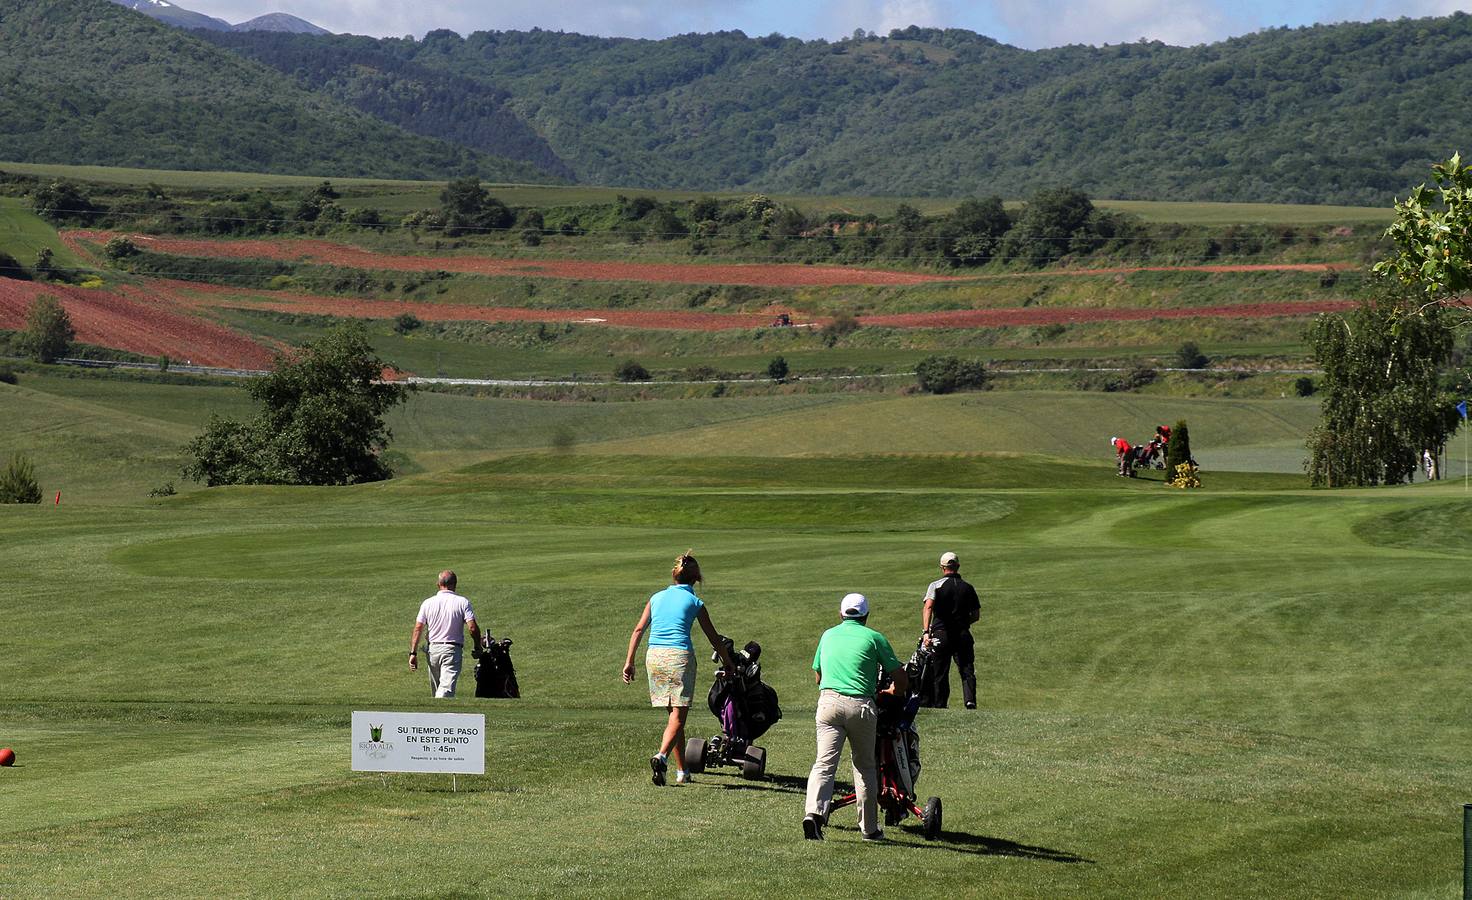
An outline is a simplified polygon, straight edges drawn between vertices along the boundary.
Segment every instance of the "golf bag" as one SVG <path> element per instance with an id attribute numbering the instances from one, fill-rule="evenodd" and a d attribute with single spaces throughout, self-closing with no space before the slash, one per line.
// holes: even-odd
<path id="1" fill-rule="evenodd" d="M 760 645 L 754 641 L 747 644 L 741 652 L 736 653 L 731 639 L 722 637 L 735 663 L 732 671 L 719 668 L 708 697 L 708 706 L 720 724 L 721 733 L 707 740 L 696 737 L 687 740 L 684 757 L 689 772 L 700 773 L 719 766 L 732 766 L 739 769 L 743 777 L 750 779 L 761 778 L 765 772 L 766 749 L 753 744 L 755 740 L 767 732 L 782 716 L 776 691 L 761 681 Z M 720 660 L 719 654 L 713 654 L 713 660 Z"/>
<path id="2" fill-rule="evenodd" d="M 502 698 L 515 699 L 520 697 L 519 687 L 509 652 L 513 642 L 509 639 L 495 640 L 488 633 L 482 637 L 482 645 L 472 653 L 478 660 L 475 669 L 475 698 Z"/>
<path id="3" fill-rule="evenodd" d="M 708 696 L 708 707 L 721 723 L 723 732 L 732 735 L 742 734 L 747 742 L 753 741 L 765 734 L 782 716 L 776 690 L 760 680 L 760 669 L 757 663 L 761 652 L 760 645 L 754 641 L 748 643 L 740 654 L 736 655 L 738 666 L 746 670 L 740 677 L 719 677 L 713 683 Z"/>

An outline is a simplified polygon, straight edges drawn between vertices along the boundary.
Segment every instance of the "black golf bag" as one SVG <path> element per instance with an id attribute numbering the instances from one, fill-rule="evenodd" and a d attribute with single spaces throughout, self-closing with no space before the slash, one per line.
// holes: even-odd
<path id="1" fill-rule="evenodd" d="M 519 698 L 519 687 L 509 652 L 513 642 L 509 639 L 495 640 L 487 633 L 482 640 L 482 645 L 472 653 L 478 660 L 475 669 L 475 698 Z"/>

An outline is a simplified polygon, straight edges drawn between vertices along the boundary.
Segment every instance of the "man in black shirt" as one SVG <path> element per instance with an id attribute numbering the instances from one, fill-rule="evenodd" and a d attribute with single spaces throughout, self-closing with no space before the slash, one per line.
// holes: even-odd
<path id="1" fill-rule="evenodd" d="M 936 651 L 927 687 L 922 696 L 922 705 L 944 709 L 948 703 L 950 662 L 954 658 L 961 681 L 964 704 L 967 709 L 976 709 L 976 687 L 973 638 L 969 630 L 971 624 L 979 620 L 980 610 L 979 598 L 974 588 L 959 576 L 959 560 L 954 552 L 946 552 L 941 556 L 940 566 L 944 576 L 929 585 L 925 598 L 921 626 L 935 641 Z"/>

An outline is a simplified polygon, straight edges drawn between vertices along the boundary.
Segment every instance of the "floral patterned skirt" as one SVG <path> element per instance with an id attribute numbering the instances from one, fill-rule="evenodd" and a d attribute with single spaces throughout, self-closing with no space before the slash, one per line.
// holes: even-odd
<path id="1" fill-rule="evenodd" d="M 696 677 L 696 661 L 692 651 L 674 647 L 650 647 L 647 651 L 645 660 L 649 684 L 651 706 L 663 708 L 670 707 L 690 707 L 694 696 Z"/>

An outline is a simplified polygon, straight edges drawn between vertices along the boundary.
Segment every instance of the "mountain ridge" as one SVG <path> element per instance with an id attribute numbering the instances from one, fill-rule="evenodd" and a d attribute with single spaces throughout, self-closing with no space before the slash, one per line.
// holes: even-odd
<path id="1" fill-rule="evenodd" d="M 306 20 L 287 13 L 273 12 L 233 25 L 226 20 L 193 11 L 164 0 L 111 0 L 116 4 L 172 26 L 183 28 L 225 32 L 242 32 L 257 31 L 325 35 L 331 35 L 330 31 Z"/>
<path id="2" fill-rule="evenodd" d="M 530 165 L 490 156 L 444 141 L 418 136 L 367 115 L 326 95 L 303 90 L 281 73 L 201 40 L 197 35 L 135 14 L 108 0 L 0 0 L 0 81 L 12 88 L 0 94 L 0 158 L 31 162 L 427 179 L 474 175 L 496 180 L 545 181 L 556 179 Z"/>

